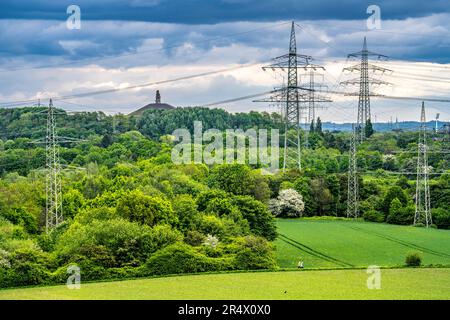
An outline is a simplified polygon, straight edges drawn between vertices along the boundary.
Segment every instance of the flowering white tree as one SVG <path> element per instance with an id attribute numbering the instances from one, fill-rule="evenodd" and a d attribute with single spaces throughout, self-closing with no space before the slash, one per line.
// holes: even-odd
<path id="1" fill-rule="evenodd" d="M 9 268 L 11 267 L 9 259 L 9 255 L 10 256 L 8 252 L 2 249 L 0 249 L 0 267 L 3 268 Z"/>
<path id="2" fill-rule="evenodd" d="M 270 201 L 269 206 L 272 213 L 276 216 L 297 217 L 301 217 L 303 213 L 305 206 L 302 195 L 297 192 L 296 190 L 292 189 L 284 189 L 286 190 L 281 190 L 277 198 Z"/>
<path id="3" fill-rule="evenodd" d="M 218 238 L 209 234 L 208 234 L 206 238 L 203 243 L 203 245 L 207 246 L 214 249 L 216 248 L 219 242 Z"/>

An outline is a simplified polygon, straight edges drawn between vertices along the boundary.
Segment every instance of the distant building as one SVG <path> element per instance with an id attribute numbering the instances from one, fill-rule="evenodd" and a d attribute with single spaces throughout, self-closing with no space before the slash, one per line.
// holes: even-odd
<path id="1" fill-rule="evenodd" d="M 161 96 L 159 90 L 156 91 L 155 103 L 150 103 L 131 113 L 128 115 L 135 116 L 142 116 L 142 115 L 146 110 L 157 109 L 174 109 L 175 107 L 166 103 L 161 103 Z"/>

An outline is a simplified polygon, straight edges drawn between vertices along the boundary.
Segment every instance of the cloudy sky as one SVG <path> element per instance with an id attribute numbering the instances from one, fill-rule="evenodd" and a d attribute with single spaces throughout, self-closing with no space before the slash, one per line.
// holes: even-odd
<path id="1" fill-rule="evenodd" d="M 0 8 L 0 105 L 4 107 L 39 98 L 46 104 L 49 97 L 65 97 L 99 90 L 124 89 L 113 92 L 56 101 L 57 105 L 68 110 L 100 110 L 110 113 L 128 113 L 154 100 L 155 89 L 161 90 L 162 101 L 178 106 L 204 105 L 268 91 L 284 82 L 284 73 L 261 69 L 271 58 L 287 53 L 291 20 L 295 20 L 298 51 L 311 56 L 326 69 L 322 76 L 317 75 L 316 79 L 327 85 L 330 90 L 342 92 L 356 92 L 359 88 L 339 86 L 338 82 L 358 77 L 341 70 L 358 62 L 347 58 L 347 54 L 361 50 L 363 38 L 367 37 L 369 50 L 389 56 L 389 61 L 372 61 L 377 65 L 394 70 L 391 74 L 376 74 L 372 76 L 393 84 L 386 86 L 372 87 L 375 92 L 391 96 L 442 99 L 450 99 L 450 0 L 424 1 L 412 0 L 380 1 L 344 0 L 340 1 L 258 0 L 97 0 L 46 1 L 42 0 L 1 0 Z M 378 99 L 372 99 L 372 115 L 378 121 L 401 120 L 418 120 L 421 101 Z M 318 113 L 325 121 L 352 122 L 356 116 L 357 96 L 331 95 L 332 103 L 322 104 Z M 275 111 L 278 107 L 263 103 L 256 103 L 249 99 L 218 105 L 232 112 L 255 110 Z M 427 102 L 427 117 L 432 118 L 439 112 L 443 121 L 450 121 L 450 102 Z M 73 3 L 81 8 L 81 29 L 69 29 L 67 7 Z M 372 15 L 366 11 L 369 5 L 378 5 L 381 10 L 381 29 L 368 30 L 367 20 Z M 127 89 L 131 86 L 156 82 L 209 72 L 218 70 L 226 71 L 189 79 Z"/>

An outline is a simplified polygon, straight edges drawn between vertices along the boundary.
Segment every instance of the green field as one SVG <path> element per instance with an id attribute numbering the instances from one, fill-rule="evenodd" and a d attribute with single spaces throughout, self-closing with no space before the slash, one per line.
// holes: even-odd
<path id="1" fill-rule="evenodd" d="M 450 268 L 425 268 L 381 269 L 381 290 L 368 290 L 366 283 L 368 276 L 365 269 L 311 270 L 315 268 L 348 268 L 375 265 L 383 267 L 402 266 L 407 252 L 413 250 L 422 251 L 424 265 L 450 265 L 450 231 L 350 221 L 316 220 L 295 219 L 288 220 L 278 219 L 280 237 L 276 242 L 278 263 L 285 268 L 295 268 L 300 257 L 304 262 L 306 269 L 299 271 L 262 272 L 192 275 L 98 283 L 83 283 L 81 290 L 70 290 L 65 286 L 42 287 L 0 290 L 0 299 L 450 299 Z"/>
<path id="2" fill-rule="evenodd" d="M 371 265 L 386 266 L 404 266 L 405 254 L 410 251 L 422 251 L 423 265 L 450 265 L 450 231 L 375 223 L 348 221 L 289 219 L 278 219 L 279 237 L 276 242 L 278 263 L 281 267 L 288 268 L 296 267 L 299 259 L 303 259 L 305 268 L 363 267 Z"/>
<path id="3" fill-rule="evenodd" d="M 381 271 L 381 290 L 368 289 L 366 284 L 367 275 L 365 270 L 334 270 L 312 271 L 270 272 L 196 275 L 123 281 L 83 284 L 79 290 L 70 290 L 65 286 L 20 289 L 0 290 L 0 299 L 450 299 L 450 269 L 428 269 L 389 269 Z"/>

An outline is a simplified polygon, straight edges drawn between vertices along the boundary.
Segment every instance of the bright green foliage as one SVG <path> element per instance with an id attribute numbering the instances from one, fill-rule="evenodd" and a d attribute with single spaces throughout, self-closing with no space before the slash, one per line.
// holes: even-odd
<path id="1" fill-rule="evenodd" d="M 18 249 L 7 258 L 7 265 L 0 267 L 0 287 L 31 285 L 44 284 L 49 282 L 51 275 L 47 268 L 52 264 L 48 255 L 36 249 Z"/>
<path id="2" fill-rule="evenodd" d="M 198 253 L 193 247 L 180 243 L 179 243 L 166 247 L 166 248 L 158 252 L 149 258 L 144 267 L 144 273 L 151 275 L 189 273 L 224 270 L 233 268 L 229 260 L 218 258 L 210 258 Z"/>
<path id="3" fill-rule="evenodd" d="M 170 202 L 154 195 L 153 197 L 145 195 L 141 192 L 136 190 L 137 191 L 132 191 L 123 196 L 119 201 L 117 207 L 117 214 L 132 221 L 133 221 L 152 226 L 159 223 L 167 223 L 173 225 L 177 225 L 178 219 L 174 213 Z"/>
<path id="4" fill-rule="evenodd" d="M 181 230 L 191 230 L 195 228 L 196 221 L 198 221 L 200 217 L 195 200 L 189 195 L 179 195 L 174 198 L 173 204 L 173 208 L 174 212 L 178 219 Z"/>
<path id="5" fill-rule="evenodd" d="M 264 238 L 251 236 L 248 236 L 244 238 L 239 240 L 238 243 L 239 248 L 236 255 L 236 265 L 238 269 L 273 269 L 277 266 L 275 258 L 270 244 Z"/>
<path id="6" fill-rule="evenodd" d="M 72 218 L 76 215 L 79 209 L 84 207 L 85 203 L 85 201 L 82 193 L 76 189 L 70 189 L 66 191 L 65 191 L 63 195 L 63 209 L 65 217 Z"/>
<path id="7" fill-rule="evenodd" d="M 175 128 L 192 128 L 194 119 L 203 121 L 203 129 L 256 128 L 280 128 L 279 115 L 255 112 L 232 114 L 220 109 L 194 108 L 148 111 L 140 119 L 123 115 L 109 116 L 96 112 L 71 115 L 62 113 L 58 117 L 58 131 L 60 135 L 83 139 L 81 143 L 61 145 L 60 152 L 61 164 L 85 168 L 80 170 L 62 170 L 64 222 L 49 233 L 45 234 L 45 172 L 41 170 L 45 163 L 45 148 L 30 141 L 45 137 L 46 118 L 36 113 L 42 108 L 0 109 L 0 125 L 3 133 L 0 148 L 0 263 L 5 286 L 65 282 L 67 265 L 75 263 L 82 267 L 84 280 L 106 279 L 143 276 L 144 263 L 168 246 L 183 243 L 183 255 L 196 259 L 208 270 L 272 267 L 271 256 L 275 249 L 266 242 L 276 238 L 274 219 L 266 206 L 287 189 L 295 189 L 303 198 L 301 208 L 290 215 L 342 217 L 346 215 L 349 132 L 328 132 L 317 118 L 308 137 L 309 147 L 302 151 L 303 170 L 289 170 L 272 175 L 263 175 L 258 165 L 231 164 L 221 165 L 190 164 L 176 165 L 171 162 L 171 151 L 174 143 L 170 135 Z M 411 245 L 432 249 L 424 252 L 424 263 L 446 264 L 445 255 L 433 256 L 430 251 L 448 253 L 446 234 L 444 230 L 414 228 L 406 238 L 397 226 L 381 224 L 355 224 L 350 228 L 334 220 L 336 228 L 297 227 L 297 220 L 293 220 L 292 235 L 280 232 L 277 244 L 282 266 L 295 266 L 299 257 L 304 258 L 306 266 L 397 265 L 404 263 L 404 247 Z M 377 132 L 358 146 L 359 169 L 360 213 L 365 220 L 384 221 L 393 224 L 411 224 L 414 211 L 413 200 L 415 182 L 412 176 L 400 177 L 384 170 L 414 171 L 417 132 Z M 440 229 L 449 228 L 450 174 L 430 175 L 433 221 Z M 450 162 L 450 156 L 429 154 L 429 164 L 434 172 L 446 171 Z M 358 243 L 366 257 L 377 256 L 377 261 L 364 260 L 362 253 L 347 251 L 348 243 Z M 443 143 L 438 139 L 430 141 L 430 148 L 439 150 Z M 378 251 L 392 245 L 393 257 Z M 415 235 L 426 231 L 430 239 Z M 306 133 L 301 129 L 301 137 L 305 142 Z M 287 133 L 295 139 L 295 129 Z M 13 264 L 12 257 L 17 257 L 18 264 Z M 252 255 L 256 249 L 262 256 Z"/>
<path id="8" fill-rule="evenodd" d="M 251 169 L 247 166 L 238 164 L 234 165 L 228 165 L 224 164 L 218 166 L 213 169 L 210 176 L 209 181 L 210 186 L 236 195 L 246 195 L 250 194 L 254 189 L 254 184 L 253 177 L 251 173 Z"/>
<path id="9" fill-rule="evenodd" d="M 117 267 L 129 265 L 135 266 L 144 262 L 150 254 L 165 246 L 180 240 L 181 234 L 167 226 L 159 226 L 152 228 L 145 226 L 141 226 L 137 223 L 131 222 L 121 219 L 114 219 L 110 220 L 94 220 L 86 226 L 78 223 L 73 223 L 65 233 L 61 237 L 57 245 L 56 251 L 60 260 L 66 263 L 71 262 L 78 262 L 86 260 L 90 261 L 95 265 L 99 265 L 103 267 Z"/>

